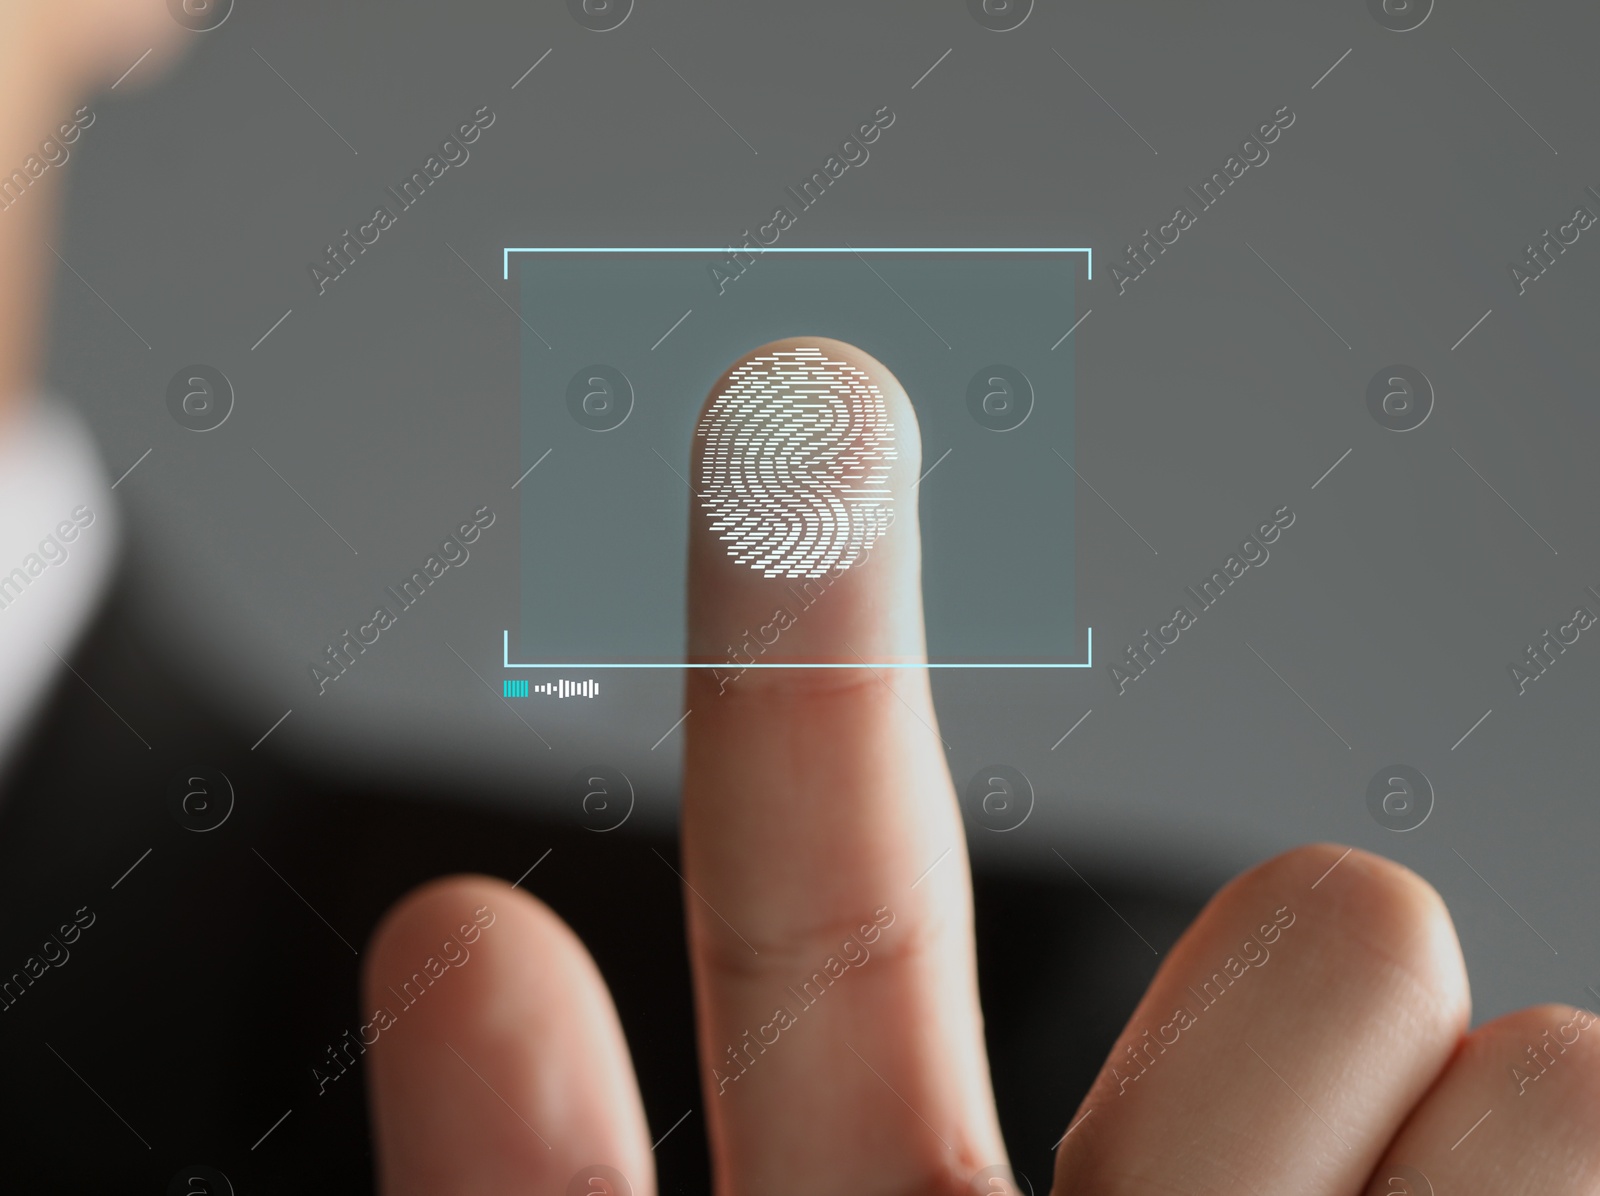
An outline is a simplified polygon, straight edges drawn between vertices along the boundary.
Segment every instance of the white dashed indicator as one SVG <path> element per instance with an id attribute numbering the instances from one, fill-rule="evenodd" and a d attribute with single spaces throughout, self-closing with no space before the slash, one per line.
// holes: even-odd
<path id="1" fill-rule="evenodd" d="M 894 520 L 888 470 L 897 457 L 894 431 L 881 391 L 862 370 L 810 346 L 759 354 L 737 367 L 700 420 L 695 436 L 703 442 L 697 497 L 732 559 L 770 577 L 815 578 L 856 564 Z"/>

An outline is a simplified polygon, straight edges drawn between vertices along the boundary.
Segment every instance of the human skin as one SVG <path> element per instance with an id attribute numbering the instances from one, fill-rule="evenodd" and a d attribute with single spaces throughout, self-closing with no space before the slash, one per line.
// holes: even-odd
<path id="1" fill-rule="evenodd" d="M 681 854 L 708 1128 L 718 1196 L 1009 1194 L 1016 1190 L 979 1173 L 1007 1159 L 992 1101 L 975 975 L 971 895 L 961 823 L 925 669 L 749 669 L 728 685 L 703 669 L 687 677 Z M 1550 1006 L 1519 1011 L 1468 1034 L 1470 999 L 1460 947 L 1443 901 L 1420 877 L 1378 856 L 1325 844 L 1298 848 L 1258 866 L 1223 889 L 1172 949 L 1082 1104 L 1059 1110 L 1057 1196 L 1296 1192 L 1317 1196 L 1427 1196 L 1416 1171 L 1440 1194 L 1600 1193 L 1600 1033 L 1580 1011 Z M 482 877 L 439 880 L 391 910 L 367 954 L 367 997 L 373 1004 L 444 928 L 481 903 L 506 917 L 476 948 L 486 965 L 462 970 L 424 1016 L 382 1038 L 369 1053 L 381 1185 L 386 1195 L 617 1192 L 616 1186 L 567 1187 L 598 1162 L 620 1171 L 635 1196 L 656 1192 L 648 1134 L 617 1019 L 588 954 L 548 908 L 521 890 Z M 764 650 L 763 663 L 829 660 L 911 663 L 924 659 L 915 486 L 921 467 L 915 415 L 901 386 L 881 363 L 848 344 L 812 339 L 778 342 L 746 357 L 806 344 L 868 373 L 883 396 L 899 442 L 891 483 L 898 507 L 892 528 Z M 690 514 L 688 647 L 692 660 L 715 661 L 791 599 L 784 581 L 736 564 L 697 504 Z M 883 909 L 893 915 L 864 966 L 845 973 L 811 1009 L 789 992 Z M 1555 1042 L 1536 1081 L 1511 1078 L 1547 1029 Z M 493 1093 L 441 1045 L 446 1036 L 493 1087 Z M 736 1080 L 729 1045 L 749 1060 Z"/>
<path id="2" fill-rule="evenodd" d="M 748 670 L 727 687 L 699 669 L 687 680 L 682 858 L 709 1130 L 719 1196 L 945 1196 L 1009 1191 L 972 1176 L 1006 1160 L 990 1090 L 974 971 L 970 883 L 961 826 L 925 669 Z M 1437 893 L 1409 871 L 1367 853 L 1322 844 L 1288 851 L 1223 889 L 1172 950 L 1081 1106 L 1060 1110 L 1055 1192 L 1115 1196 L 1291 1191 L 1319 1196 L 1424 1196 L 1401 1168 L 1423 1173 L 1439 1196 L 1600 1193 L 1600 1030 L 1584 1012 L 1551 1005 L 1525 1009 L 1467 1033 L 1470 999 L 1455 930 Z M 365 955 L 362 1010 L 390 1004 L 389 990 L 487 907 L 495 922 L 472 941 L 470 962 L 374 1041 L 367 1055 L 380 1184 L 387 1196 L 564 1196 L 592 1163 L 616 1168 L 636 1196 L 656 1193 L 650 1137 L 617 1015 L 593 960 L 562 921 L 527 892 L 487 877 L 450 877 L 411 893 L 386 915 Z M 161 0 L 0 0 L 0 172 L 21 164 L 78 104 L 153 46 L 148 75 L 176 50 L 181 34 Z M 839 341 L 799 340 L 867 373 L 883 396 L 899 438 L 892 483 L 900 510 L 890 532 L 767 650 L 767 663 L 839 658 L 916 663 L 924 653 L 914 484 L 921 461 L 914 414 L 901 386 L 880 362 Z M 48 172 L 0 220 L 0 437 L 38 377 L 59 171 Z M 770 619 L 782 583 L 734 566 L 698 511 L 691 520 L 689 642 L 694 659 L 723 661 L 726 644 Z M 789 986 L 817 970 L 851 936 L 871 942 L 871 961 L 850 971 L 734 1081 L 724 1049 L 772 1022 Z"/>

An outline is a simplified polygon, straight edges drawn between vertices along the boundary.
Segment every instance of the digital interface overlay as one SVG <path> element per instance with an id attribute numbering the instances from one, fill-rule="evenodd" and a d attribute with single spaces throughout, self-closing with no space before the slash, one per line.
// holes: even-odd
<path id="1" fill-rule="evenodd" d="M 921 474 L 911 495 L 920 510 L 928 663 L 899 668 L 1084 668 L 1092 666 L 1092 630 L 1076 625 L 1074 597 L 1074 379 L 1075 279 L 1091 268 L 1087 249 L 817 248 L 813 249 L 506 249 L 503 269 L 519 271 L 522 306 L 522 626 L 504 631 L 503 664 L 508 670 L 718 667 L 686 664 L 683 637 L 688 520 L 713 517 L 718 498 L 690 468 L 697 418 L 711 386 L 733 362 L 766 343 L 786 338 L 833 338 L 858 346 L 890 368 L 911 398 L 922 440 Z M 759 379 L 743 388 L 746 414 L 783 398 Z M 861 667 L 841 645 L 838 659 L 767 667 Z M 843 385 L 836 370 L 815 394 L 839 408 Z"/>

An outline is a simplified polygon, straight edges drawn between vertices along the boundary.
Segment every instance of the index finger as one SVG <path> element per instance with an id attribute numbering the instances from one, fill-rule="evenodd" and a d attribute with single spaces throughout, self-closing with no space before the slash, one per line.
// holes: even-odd
<path id="1" fill-rule="evenodd" d="M 713 1153 L 724 1191 L 767 1192 L 957 1190 L 976 1170 L 1005 1160 L 989 1085 L 975 982 L 970 889 L 963 833 L 933 708 L 925 662 L 915 488 L 921 455 L 915 415 L 903 388 L 885 366 L 852 345 L 808 338 L 775 342 L 742 358 L 714 387 L 696 432 L 690 541 L 689 660 L 723 667 L 691 669 L 686 694 L 683 850 L 703 1068 Z"/>

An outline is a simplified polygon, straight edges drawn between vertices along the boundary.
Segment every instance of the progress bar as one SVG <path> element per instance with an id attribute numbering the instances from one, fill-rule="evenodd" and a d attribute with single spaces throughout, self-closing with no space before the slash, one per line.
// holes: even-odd
<path id="1" fill-rule="evenodd" d="M 527 663 L 512 662 L 509 657 L 509 630 L 503 631 L 503 668 L 587 670 L 605 669 L 809 669 L 854 668 L 883 669 L 1079 669 L 1092 667 L 1093 633 L 1090 626 L 1086 629 L 1087 659 L 1083 662 L 904 662 L 878 663 L 865 662 L 757 663 L 744 664 L 736 661 L 702 662 L 640 662 L 584 663 L 565 662 Z"/>

